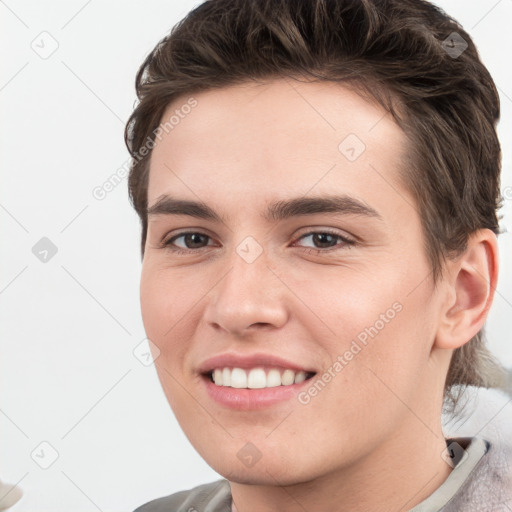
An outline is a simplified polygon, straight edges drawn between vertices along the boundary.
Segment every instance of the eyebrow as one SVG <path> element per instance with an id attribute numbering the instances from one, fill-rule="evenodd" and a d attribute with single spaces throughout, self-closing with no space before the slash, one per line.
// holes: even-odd
<path id="1" fill-rule="evenodd" d="M 274 222 L 300 216 L 311 215 L 321 213 L 328 213 L 358 215 L 377 218 L 383 220 L 381 215 L 374 209 L 358 199 L 345 195 L 332 196 L 302 197 L 276 201 L 269 204 L 263 215 L 264 220 Z M 224 222 L 220 215 L 205 203 L 196 201 L 177 199 L 167 195 L 163 195 L 150 207 L 146 211 L 148 216 L 163 215 L 184 215 L 196 218 L 220 222 Z"/>

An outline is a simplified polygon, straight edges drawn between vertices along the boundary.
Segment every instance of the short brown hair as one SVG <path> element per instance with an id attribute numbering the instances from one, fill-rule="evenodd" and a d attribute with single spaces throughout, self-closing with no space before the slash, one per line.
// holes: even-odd
<path id="1" fill-rule="evenodd" d="M 132 157 L 129 179 L 130 199 L 142 222 L 141 253 L 143 257 L 147 231 L 147 193 L 150 156 L 158 126 L 169 103 L 180 96 L 249 81 L 304 76 L 312 80 L 342 82 L 369 98 L 378 101 L 394 118 L 409 139 L 409 153 L 402 178 L 415 198 L 424 231 L 425 250 L 431 263 L 434 284 L 442 274 L 444 260 L 465 250 L 469 235 L 480 228 L 488 228 L 498 235 L 499 225 L 501 152 L 496 130 L 500 107 L 497 90 L 470 37 L 458 23 L 437 7 L 422 0 L 208 0 L 194 9 L 159 42 L 140 67 L 136 79 L 136 90 L 139 101 L 126 126 L 125 141 Z M 454 352 L 446 381 L 445 395 L 455 400 L 451 392 L 454 385 L 498 386 L 499 366 L 485 346 L 482 330 L 472 340 Z"/>

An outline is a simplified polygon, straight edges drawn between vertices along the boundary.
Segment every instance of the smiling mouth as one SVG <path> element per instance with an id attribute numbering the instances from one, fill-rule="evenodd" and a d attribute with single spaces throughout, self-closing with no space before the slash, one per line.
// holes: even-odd
<path id="1" fill-rule="evenodd" d="M 211 382 L 220 387 L 228 387 L 240 389 L 257 389 L 270 388 L 282 386 L 288 386 L 301 383 L 311 378 L 316 374 L 315 372 L 295 371 L 290 369 L 270 368 L 257 367 L 250 369 L 245 369 L 234 367 L 226 367 L 222 368 L 216 368 L 205 374 Z"/>

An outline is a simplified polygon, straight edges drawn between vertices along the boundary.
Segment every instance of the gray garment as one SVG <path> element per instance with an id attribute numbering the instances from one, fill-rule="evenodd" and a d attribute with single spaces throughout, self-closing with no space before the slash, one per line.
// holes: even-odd
<path id="1" fill-rule="evenodd" d="M 469 438 L 465 439 L 461 438 L 459 439 L 447 440 L 447 449 L 452 455 L 454 467 L 448 477 L 430 496 L 410 510 L 410 512 L 424 512 L 445 511 L 447 506 L 455 497 L 475 468 L 489 450 L 490 445 L 487 441 L 477 438 L 471 439 Z"/>
<path id="2" fill-rule="evenodd" d="M 179 492 L 166 497 L 156 499 L 137 508 L 134 512 L 231 512 L 231 504 L 232 502 L 230 484 L 227 480 L 223 479 L 215 482 L 201 485 L 189 490 Z"/>
<path id="3" fill-rule="evenodd" d="M 447 445 L 454 458 L 454 468 L 444 483 L 425 500 L 409 511 L 411 512 L 510 512 L 512 508 L 512 446 L 497 446 L 485 440 L 477 438 L 456 438 L 447 440 Z M 134 512 L 232 512 L 232 503 L 230 483 L 223 479 L 208 484 L 204 484 L 187 491 L 182 491 L 150 502 L 137 508 Z"/>

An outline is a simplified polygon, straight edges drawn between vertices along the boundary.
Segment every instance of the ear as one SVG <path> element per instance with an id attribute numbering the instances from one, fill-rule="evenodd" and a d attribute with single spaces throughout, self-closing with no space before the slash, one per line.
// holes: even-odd
<path id="1" fill-rule="evenodd" d="M 467 343 L 483 327 L 492 303 L 497 283 L 498 269 L 498 251 L 496 235 L 490 229 L 482 229 L 475 232 L 470 236 L 465 252 L 454 260 L 449 260 L 447 265 L 445 282 L 446 290 L 446 300 L 441 311 L 441 317 L 434 346 L 443 349 L 455 349 Z"/>

